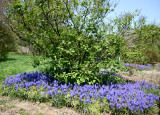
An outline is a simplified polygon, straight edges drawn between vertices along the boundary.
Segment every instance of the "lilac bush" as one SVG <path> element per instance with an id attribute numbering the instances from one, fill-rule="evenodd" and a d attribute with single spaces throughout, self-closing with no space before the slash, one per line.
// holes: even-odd
<path id="1" fill-rule="evenodd" d="M 41 98 L 47 98 L 51 99 L 53 104 L 61 104 L 66 105 L 69 101 L 72 105 L 72 101 L 73 101 L 77 100 L 84 108 L 85 106 L 85 112 L 88 112 L 87 111 L 86 107 L 90 105 L 90 104 L 94 105 L 95 103 L 99 103 L 101 108 L 105 108 L 108 104 L 110 109 L 114 111 L 115 110 L 121 110 L 126 109 L 131 112 L 134 113 L 143 113 L 148 109 L 155 106 L 155 102 L 160 99 L 159 98 L 159 97 L 153 93 L 147 93 L 148 90 L 154 90 L 159 91 L 158 87 L 148 83 L 144 82 L 127 83 L 119 84 L 101 85 L 95 84 L 97 85 L 90 85 L 86 84 L 82 85 L 66 83 L 61 83 L 52 77 L 48 75 L 45 75 L 41 72 L 34 72 L 30 73 L 24 73 L 18 74 L 14 76 L 10 76 L 3 81 L 3 88 L 9 87 L 8 92 L 14 91 L 18 93 L 21 89 L 25 89 L 26 92 L 29 92 L 34 86 L 40 92 L 42 92 Z M 27 94 L 22 94 L 25 95 Z"/>

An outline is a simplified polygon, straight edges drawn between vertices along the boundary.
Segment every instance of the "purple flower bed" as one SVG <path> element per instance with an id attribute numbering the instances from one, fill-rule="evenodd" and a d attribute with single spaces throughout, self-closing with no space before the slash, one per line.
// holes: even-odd
<path id="1" fill-rule="evenodd" d="M 54 99 L 55 102 L 57 102 L 61 103 L 61 101 L 65 101 L 67 98 L 68 93 L 71 100 L 76 98 L 74 97 L 78 97 L 80 103 L 82 103 L 85 105 L 90 104 L 94 104 L 96 100 L 101 102 L 101 106 L 105 106 L 105 102 L 104 104 L 103 101 L 105 98 L 109 104 L 110 108 L 119 110 L 127 108 L 127 109 L 133 113 L 138 113 L 139 111 L 142 113 L 147 109 L 155 106 L 155 101 L 160 99 L 159 98 L 158 96 L 151 93 L 147 94 L 146 91 L 147 90 L 155 89 L 159 90 L 160 89 L 156 86 L 152 86 L 154 85 L 144 82 L 140 82 L 121 84 L 114 84 L 106 86 L 107 85 L 90 85 L 86 84 L 82 86 L 83 85 L 61 83 L 52 77 L 48 75 L 44 75 L 40 72 L 34 72 L 30 73 L 24 73 L 15 75 L 15 77 L 11 76 L 7 78 L 3 82 L 3 87 L 9 87 L 13 86 L 16 91 L 17 92 L 18 92 L 20 88 L 25 88 L 28 92 L 32 86 L 34 86 L 38 89 L 43 86 L 43 93 L 42 97 L 46 96 L 47 95 Z"/>
<path id="2" fill-rule="evenodd" d="M 150 63 L 146 64 L 146 66 L 152 66 L 152 64 L 148 64 Z"/>
<path id="3" fill-rule="evenodd" d="M 160 65 L 156 65 L 156 67 L 160 67 Z"/>
<path id="4" fill-rule="evenodd" d="M 160 69 L 160 65 L 156 65 L 156 66 L 158 69 L 159 71 Z"/>
<path id="5" fill-rule="evenodd" d="M 147 69 L 153 69 L 149 66 L 152 66 L 152 64 L 147 64 L 145 65 L 135 64 L 126 63 L 122 65 L 125 65 L 123 66 L 130 67 L 134 67 L 142 70 Z"/>

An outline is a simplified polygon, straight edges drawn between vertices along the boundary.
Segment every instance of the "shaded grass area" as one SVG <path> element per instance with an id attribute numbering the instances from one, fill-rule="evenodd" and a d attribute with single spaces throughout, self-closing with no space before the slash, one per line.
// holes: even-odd
<path id="1" fill-rule="evenodd" d="M 7 60 L 0 62 L 0 85 L 4 79 L 9 76 L 25 72 L 31 72 L 39 70 L 37 69 L 39 68 L 34 68 L 32 65 L 33 59 L 33 55 L 29 54 L 23 54 L 9 53 Z"/>

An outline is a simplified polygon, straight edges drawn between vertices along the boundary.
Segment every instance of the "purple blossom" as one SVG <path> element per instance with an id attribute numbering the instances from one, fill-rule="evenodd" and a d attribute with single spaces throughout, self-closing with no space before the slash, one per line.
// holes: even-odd
<path id="1" fill-rule="evenodd" d="M 144 65 L 136 64 L 124 63 L 123 66 L 130 67 L 132 67 L 137 68 L 142 70 L 145 69 L 153 69 L 149 66 L 152 66 L 152 64 L 148 64 Z"/>
<path id="2" fill-rule="evenodd" d="M 152 66 L 152 64 L 148 64 L 150 63 L 146 64 L 146 66 Z"/>
<path id="3" fill-rule="evenodd" d="M 108 101 L 110 106 L 114 108 L 121 109 L 125 108 L 126 107 L 133 113 L 140 111 L 143 113 L 145 109 L 147 109 L 153 106 L 156 100 L 159 100 L 160 97 L 151 93 L 149 94 L 148 94 L 144 91 L 148 90 L 153 89 L 159 89 L 158 87 L 143 81 L 144 82 L 140 82 L 121 84 L 111 84 L 110 86 L 102 85 L 90 85 L 86 84 L 82 86 L 80 86 L 76 84 L 63 84 L 56 80 L 50 80 L 52 79 L 50 76 L 44 75 L 40 72 L 33 72 L 31 73 L 25 73 L 19 74 L 14 77 L 7 77 L 4 82 L 3 80 L 3 85 L 7 87 L 13 86 L 17 93 L 18 92 L 20 87 L 21 88 L 26 88 L 26 90 L 29 90 L 31 86 L 34 86 L 39 89 L 39 87 L 43 86 L 43 88 L 45 91 L 42 96 L 43 97 L 47 94 L 53 98 L 55 102 L 56 102 L 61 98 L 62 98 L 65 102 L 65 98 L 64 95 L 67 95 L 68 91 L 70 94 L 70 98 L 72 99 L 76 97 L 76 95 L 79 99 L 79 101 L 85 104 L 93 103 L 92 100 L 93 99 L 97 100 L 102 101 L 105 97 Z M 108 72 L 104 72 L 100 74 L 108 74 Z M 100 106 L 105 106 L 102 102 Z M 117 76 L 117 73 L 112 75 Z M 125 64 L 130 66 L 132 64 Z M 60 98 L 57 98 L 57 97 L 61 97 Z M 11 89 L 10 87 L 9 90 Z"/>
<path id="4" fill-rule="evenodd" d="M 156 65 L 156 67 L 160 67 L 160 65 Z"/>

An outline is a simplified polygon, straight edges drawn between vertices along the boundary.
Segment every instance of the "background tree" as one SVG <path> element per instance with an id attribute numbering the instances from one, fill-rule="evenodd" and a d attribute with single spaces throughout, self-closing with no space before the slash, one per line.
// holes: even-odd
<path id="1" fill-rule="evenodd" d="M 135 43 L 137 47 L 137 48 L 142 49 L 144 60 L 143 58 L 144 63 L 146 63 L 159 62 L 160 60 L 160 46 L 159 48 L 160 42 L 159 43 L 160 39 L 160 27 L 154 23 L 147 24 L 146 21 L 146 17 L 142 16 L 142 18 L 141 16 L 135 25 L 135 32 L 137 36 L 137 38 L 135 42 Z"/>
<path id="2" fill-rule="evenodd" d="M 3 61 L 7 59 L 7 55 L 9 51 L 11 51 L 14 47 L 13 41 L 14 43 L 14 41 L 12 32 L 8 29 L 9 28 L 1 23 L 3 22 L 0 22 L 0 61 Z"/>
<path id="3" fill-rule="evenodd" d="M 118 39 L 120 42 L 121 40 L 121 46 L 118 48 L 122 50 L 121 51 L 119 50 L 122 57 L 122 59 L 124 62 L 135 63 L 143 63 L 143 64 L 155 62 L 159 62 L 159 26 L 154 23 L 148 24 L 147 23 L 147 18 L 143 16 L 140 16 L 140 12 L 136 11 L 135 13 L 126 13 L 122 14 L 112 21 L 114 23 L 112 23 L 114 27 L 113 26 L 115 32 L 114 33 L 119 35 L 120 37 L 121 35 L 121 39 L 122 40 Z M 113 43 L 115 43 L 115 40 L 117 40 L 117 36 L 115 38 Z M 118 45 L 113 45 L 117 48 Z"/>
<path id="4" fill-rule="evenodd" d="M 136 11 L 132 13 L 128 12 L 129 13 L 123 13 L 110 21 L 109 25 L 107 25 L 106 37 L 108 38 L 109 42 L 112 47 L 113 51 L 115 51 L 116 52 L 114 56 L 119 56 L 123 58 L 121 58 L 124 62 L 135 63 L 142 63 L 146 64 L 147 63 L 158 62 L 159 60 L 159 26 L 154 23 L 148 24 L 147 25 L 146 17 L 142 16 L 140 16 L 140 13 L 137 9 Z"/>
<path id="5" fill-rule="evenodd" d="M 8 4 L 13 2 L 14 1 L 16 0 L 1 0 L 0 5 L 0 21 L 4 23 L 7 17 L 5 16 L 7 16 L 6 13 L 6 9 L 8 6 Z"/>
<path id="6" fill-rule="evenodd" d="M 127 52 L 131 52 L 128 50 L 129 48 L 132 44 L 134 36 L 133 23 L 134 20 L 139 14 L 138 10 L 132 13 L 128 12 L 129 13 L 123 13 L 118 16 L 117 15 L 115 19 L 111 19 L 110 23 L 111 24 L 107 25 L 108 29 L 107 31 L 111 31 L 109 32 L 110 33 L 106 32 L 106 37 L 108 38 L 109 42 L 112 47 L 113 51 L 115 51 L 115 56 L 113 57 L 117 57 L 119 61 L 121 57 L 123 61 L 124 59 L 126 62 L 129 57 L 127 56 L 126 55 Z"/>
<path id="7" fill-rule="evenodd" d="M 0 60 L 3 60 L 7 58 L 7 55 L 9 51 L 15 51 L 16 49 L 14 42 L 15 44 L 15 37 L 13 33 L 7 25 L 6 22 L 7 15 L 6 14 L 6 10 L 4 10 L 8 7 L 6 6 L 13 1 L 15 0 L 1 0 L 0 5 Z"/>

